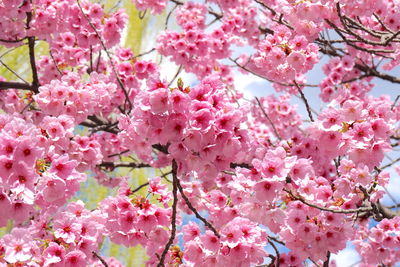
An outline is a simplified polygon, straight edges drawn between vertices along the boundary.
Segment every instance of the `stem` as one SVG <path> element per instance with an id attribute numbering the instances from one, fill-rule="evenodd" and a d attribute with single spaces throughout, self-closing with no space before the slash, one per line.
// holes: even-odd
<path id="1" fill-rule="evenodd" d="M 203 222 L 214 234 L 216 236 L 220 239 L 220 235 L 219 234 L 212 224 L 208 222 L 205 218 L 201 216 L 198 212 L 193 206 L 187 197 L 184 193 L 183 189 L 178 179 L 177 181 L 177 185 L 181 195 L 189 209 L 195 214 L 196 218 L 197 218 Z"/>
<path id="2" fill-rule="evenodd" d="M 176 232 L 176 223 L 177 207 L 178 199 L 177 192 L 178 188 L 177 167 L 178 169 L 175 159 L 173 159 L 172 164 L 173 185 L 173 200 L 172 211 L 171 226 L 172 230 L 171 231 L 171 235 L 168 242 L 166 244 L 157 267 L 161 267 L 164 266 L 164 263 L 166 255 L 175 238 Z"/>

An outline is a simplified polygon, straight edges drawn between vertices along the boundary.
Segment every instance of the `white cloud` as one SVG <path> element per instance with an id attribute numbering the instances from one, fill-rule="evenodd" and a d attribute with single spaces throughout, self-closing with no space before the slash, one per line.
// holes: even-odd
<path id="1" fill-rule="evenodd" d="M 337 254 L 332 254 L 330 259 L 334 259 L 336 262 L 336 266 L 341 267 L 359 266 L 358 265 L 358 263 L 361 259 L 359 255 L 352 244 L 348 242 L 346 249 L 345 249 L 341 251 Z"/>

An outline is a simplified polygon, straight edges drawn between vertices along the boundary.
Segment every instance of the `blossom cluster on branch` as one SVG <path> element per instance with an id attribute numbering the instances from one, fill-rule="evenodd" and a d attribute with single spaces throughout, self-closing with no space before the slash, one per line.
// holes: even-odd
<path id="1" fill-rule="evenodd" d="M 155 48 L 140 54 L 121 45 L 128 18 L 119 1 L 109 10 L 95 1 L 79 0 L 5 0 L 0 3 L 0 48 L 7 51 L 0 56 L 1 72 L 11 74 L 13 78 L 0 78 L 0 226 L 11 229 L 0 239 L 0 266 L 124 266 L 116 259 L 102 254 L 102 244 L 106 240 L 128 247 L 141 245 L 147 252 L 147 266 L 336 266 L 331 254 L 338 254 L 351 241 L 360 255 L 360 266 L 393 266 L 400 261 L 400 206 L 386 189 L 400 172 L 399 159 L 392 159 L 399 144 L 400 96 L 372 94 L 378 79 L 400 85 L 400 80 L 392 70 L 400 65 L 400 4 L 393 0 L 346 1 L 322 0 L 297 1 L 287 0 L 220 0 L 198 1 L 166 0 L 133 0 L 128 3 L 139 10 L 139 18 L 156 16 L 165 19 L 165 28 L 157 33 Z M 89 177 L 94 177 L 98 184 L 117 189 L 89 211 L 82 200 L 71 201 Z M 260 77 L 272 84 L 274 94 L 248 100 L 236 83 L 237 73 Z M 133 177 L 118 177 L 114 171 L 120 169 L 161 169 L 165 174 L 153 177 L 148 171 L 148 181 L 136 188 L 129 185 Z M 25 47 L 27 62 L 21 63 L 30 73 L 2 61 L 20 47 Z M 173 80 L 167 79 L 153 53 L 179 67 Z M 320 67 L 325 75 L 318 84 L 308 84 L 306 76 L 309 71 Z M 321 108 L 316 112 L 305 93 L 306 89 L 319 96 Z M 307 111 L 303 114 L 290 101 L 298 96 Z M 198 81 L 193 85 L 181 78 L 183 72 L 193 74 Z M 394 201 L 392 207 L 383 203 L 386 195 Z M 186 214 L 192 214 L 197 220 L 185 223 Z M 169 20 L 175 20 L 177 26 L 172 29 Z M 45 52 L 37 50 L 45 43 Z"/>

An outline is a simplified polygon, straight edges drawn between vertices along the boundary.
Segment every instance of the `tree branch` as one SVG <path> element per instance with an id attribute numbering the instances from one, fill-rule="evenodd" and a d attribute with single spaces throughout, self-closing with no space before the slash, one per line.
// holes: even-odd
<path id="1" fill-rule="evenodd" d="M 269 243 L 273 248 L 276 254 L 275 264 L 274 265 L 277 267 L 281 266 L 280 265 L 280 255 L 279 251 L 276 246 L 271 240 L 275 240 L 274 239 L 270 239 L 268 236 Z M 274 262 L 271 262 L 272 265 Z"/>
<path id="2" fill-rule="evenodd" d="M 176 232 L 176 222 L 177 208 L 178 198 L 177 194 L 178 186 L 177 169 L 178 169 L 175 159 L 173 159 L 172 162 L 172 166 L 173 186 L 173 203 L 172 207 L 171 230 L 171 234 L 169 239 L 163 251 L 159 262 L 157 266 L 157 267 L 161 267 L 164 266 L 164 263 L 166 255 L 175 238 Z"/>
<path id="3" fill-rule="evenodd" d="M 32 85 L 24 83 L 16 82 L 0 81 L 0 88 L 1 90 L 12 89 L 18 89 L 27 90 L 35 92 L 33 88 L 32 89 Z"/>
<path id="4" fill-rule="evenodd" d="M 304 199 L 303 197 L 294 195 L 292 192 L 286 189 L 282 189 L 286 192 L 290 194 L 289 195 L 295 199 L 300 201 L 305 204 L 309 206 L 317 209 L 334 213 L 339 213 L 348 214 L 355 213 L 372 211 L 374 209 L 371 207 L 362 207 L 355 209 L 335 209 L 323 207 L 309 202 Z"/>
<path id="5" fill-rule="evenodd" d="M 143 163 L 127 162 L 103 162 L 100 164 L 96 166 L 100 167 L 104 167 L 108 169 L 113 170 L 116 168 L 144 168 L 153 167 L 148 164 Z"/>
<path id="6" fill-rule="evenodd" d="M 195 214 L 196 218 L 197 218 L 203 222 L 214 234 L 216 236 L 220 239 L 220 235 L 219 234 L 212 224 L 208 222 L 205 218 L 201 216 L 198 212 L 193 206 L 185 194 L 179 180 L 177 180 L 177 185 L 180 193 L 186 204 L 191 211 Z"/>
<path id="7" fill-rule="evenodd" d="M 260 101 L 256 96 L 255 98 L 262 112 L 267 119 L 271 126 L 276 137 L 280 140 L 282 140 L 282 139 L 279 134 L 268 114 L 266 112 Z"/>
<path id="8" fill-rule="evenodd" d="M 77 3 L 80 10 L 92 29 L 95 33 L 99 40 L 101 45 L 106 53 L 113 71 L 116 77 L 116 79 L 122 90 L 125 96 L 125 99 L 129 106 L 129 111 L 133 109 L 133 105 L 129 98 L 129 95 L 117 72 L 113 61 L 111 56 L 108 51 L 100 35 L 88 16 L 85 14 L 80 4 L 80 0 L 77 0 Z"/>
<path id="9" fill-rule="evenodd" d="M 312 123 L 313 122 L 314 122 L 313 116 L 312 115 L 311 108 L 302 90 L 298 84 L 294 79 L 293 81 L 294 83 L 297 88 L 299 93 L 301 97 L 301 98 L 305 104 L 307 112 L 308 112 L 308 115 Z"/>
<path id="10" fill-rule="evenodd" d="M 29 36 L 28 39 L 29 54 L 30 62 L 32 73 L 32 91 L 36 93 L 40 92 L 39 91 L 38 89 L 40 85 L 39 82 L 36 64 L 35 61 L 35 50 L 34 52 L 35 44 L 35 37 L 33 36 Z M 27 21 L 26 26 L 27 24 L 27 29 L 30 29 L 30 22 L 32 18 L 32 12 L 27 12 Z"/>
<path id="11" fill-rule="evenodd" d="M 324 260 L 323 267 L 329 267 L 330 258 L 331 254 L 329 250 L 327 253 L 327 259 L 325 262 Z"/>
<path id="12" fill-rule="evenodd" d="M 98 259 L 99 259 L 100 262 L 106 267 L 108 267 L 108 265 L 106 261 L 97 253 L 94 251 L 92 251 L 93 256 L 94 256 Z"/>

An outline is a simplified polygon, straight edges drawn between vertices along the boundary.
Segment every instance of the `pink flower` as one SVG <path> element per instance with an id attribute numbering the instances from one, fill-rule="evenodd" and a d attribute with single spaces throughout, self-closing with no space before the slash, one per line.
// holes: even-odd
<path id="1" fill-rule="evenodd" d="M 2 241 L 5 245 L 5 251 L 4 260 L 11 264 L 19 262 L 24 262 L 30 259 L 32 255 L 31 249 L 33 248 L 33 244 L 30 238 L 30 234 L 28 229 L 18 228 L 14 228 L 11 233 L 5 236 Z"/>
<path id="2" fill-rule="evenodd" d="M 137 214 L 133 212 L 129 211 L 128 211 L 121 214 L 119 214 L 118 217 L 118 221 L 120 225 L 122 231 L 127 232 L 128 232 L 134 227 L 137 222 Z"/>
<path id="3" fill-rule="evenodd" d="M 241 238 L 243 234 L 238 225 L 232 225 L 225 228 L 221 231 L 222 237 L 222 242 L 232 248 L 238 244 L 239 244 Z"/>
<path id="4" fill-rule="evenodd" d="M 254 185 L 253 190 L 254 188 L 256 199 L 264 203 L 265 201 L 272 202 L 277 196 L 277 192 L 281 190 L 283 186 L 281 182 L 265 180 L 265 181 L 258 182 L 258 183 Z"/>
<path id="5" fill-rule="evenodd" d="M 45 266 L 51 266 L 52 264 L 60 262 L 64 260 L 65 254 L 65 248 L 62 246 L 52 241 L 44 251 L 43 255 L 44 259 L 45 263 L 44 261 Z"/>
<path id="6" fill-rule="evenodd" d="M 60 218 L 54 221 L 53 227 L 55 231 L 54 232 L 54 236 L 57 238 L 61 238 L 67 243 L 71 243 L 75 242 L 75 240 L 79 235 L 80 228 L 78 223 L 75 218 L 74 218 L 68 216 L 61 218 Z"/>
<path id="7" fill-rule="evenodd" d="M 22 160 L 28 165 L 30 165 L 34 163 L 36 159 L 40 157 L 42 153 L 42 149 L 36 145 L 35 144 L 32 140 L 31 138 L 23 138 L 18 144 L 15 150 L 13 155 L 14 159 L 18 160 Z"/>
<path id="8" fill-rule="evenodd" d="M 295 231 L 297 231 L 306 221 L 306 216 L 304 212 L 300 210 L 292 210 L 286 215 L 288 216 L 287 221 L 288 225 Z"/>
<path id="9" fill-rule="evenodd" d="M 78 250 L 74 250 L 70 252 L 65 256 L 65 261 L 64 259 L 65 265 L 63 266 L 68 267 L 85 267 L 87 262 L 86 260 L 86 256 L 82 251 Z"/>
<path id="10" fill-rule="evenodd" d="M 196 223 L 192 222 L 189 222 L 187 225 L 183 226 L 184 240 L 186 242 L 191 241 L 189 240 L 193 240 L 197 237 L 200 236 L 200 231 L 199 227 Z"/>
<path id="11" fill-rule="evenodd" d="M 2 155 L 0 155 L 0 178 L 4 179 L 2 180 L 4 181 L 8 180 L 9 175 L 10 176 L 14 169 L 14 167 L 13 169 L 14 163 L 12 159 L 6 156 Z"/>
<path id="12" fill-rule="evenodd" d="M 149 233 L 157 224 L 157 219 L 155 215 L 151 214 L 141 214 L 138 216 L 137 227 L 138 228 L 142 230 L 146 233 Z"/>
<path id="13" fill-rule="evenodd" d="M 65 197 L 66 186 L 66 182 L 62 179 L 56 176 L 49 173 L 41 179 L 39 183 L 39 188 L 42 188 L 43 192 L 44 199 L 48 202 L 53 202 L 57 200 L 62 199 Z"/>
<path id="14" fill-rule="evenodd" d="M 208 129 L 211 125 L 211 121 L 215 118 L 214 117 L 210 111 L 206 109 L 202 109 L 192 114 L 192 115 L 190 119 L 191 124 L 195 129 L 204 131 Z"/>
<path id="15" fill-rule="evenodd" d="M 202 261 L 200 260 L 204 258 L 204 252 L 201 246 L 196 241 L 192 240 L 190 241 L 185 243 L 185 252 L 184 257 L 187 261 L 195 263 L 199 263 Z"/>
<path id="16" fill-rule="evenodd" d="M 207 230 L 205 234 L 200 236 L 200 238 L 203 244 L 205 249 L 210 251 L 214 253 L 220 248 L 220 241 L 218 237 L 212 232 L 208 230 Z"/>
<path id="17" fill-rule="evenodd" d="M 6 226 L 9 218 L 10 218 L 10 213 L 12 208 L 11 206 L 11 202 L 9 196 L 2 191 L 4 190 L 1 190 L 0 193 L 0 227 Z"/>
<path id="18" fill-rule="evenodd" d="M 49 171 L 54 173 L 59 177 L 63 179 L 67 179 L 71 174 L 73 170 L 77 165 L 77 162 L 74 160 L 69 160 L 69 156 L 68 155 L 64 155 L 52 160 L 52 165 Z"/>
<path id="19" fill-rule="evenodd" d="M 352 130 L 347 133 L 350 135 L 351 135 L 352 139 L 357 141 L 366 143 L 372 139 L 373 137 L 373 132 L 370 123 L 365 122 L 363 123 L 357 123 L 354 125 Z"/>
<path id="20" fill-rule="evenodd" d="M 168 92 L 166 89 L 162 88 L 150 92 L 149 98 L 149 102 L 151 107 L 151 111 L 155 114 L 160 114 L 166 112 L 168 109 Z"/>
<path id="21" fill-rule="evenodd" d="M 287 61 L 291 66 L 297 70 L 299 70 L 303 68 L 304 67 L 305 59 L 304 55 L 301 53 L 297 52 L 293 52 L 287 57 Z"/>
<path id="22" fill-rule="evenodd" d="M 25 221 L 29 216 L 32 211 L 33 213 L 33 209 L 32 205 L 27 204 L 21 201 L 22 200 L 18 200 L 14 202 L 13 202 L 11 206 L 11 212 L 10 214 L 12 219 L 14 219 L 16 223 L 19 223 Z"/>
<path id="23" fill-rule="evenodd" d="M 12 156 L 15 149 L 18 143 L 15 139 L 10 137 L 10 136 L 5 135 L 1 137 L 0 138 L 0 153 L 1 155 L 10 156 L 8 157 Z"/>
<path id="24" fill-rule="evenodd" d="M 34 184 L 36 183 L 39 176 L 34 172 L 32 167 L 28 167 L 23 161 L 17 163 L 15 167 L 16 167 L 14 172 L 10 175 L 9 180 L 9 184 L 12 186 L 16 186 L 21 185 L 29 189 L 33 190 Z"/>
<path id="25" fill-rule="evenodd" d="M 261 164 L 263 173 L 267 178 L 272 178 L 277 176 L 278 178 L 282 178 L 282 173 L 284 165 L 284 163 L 282 160 L 282 159 L 276 157 L 272 158 L 268 158 L 266 157 Z"/>

